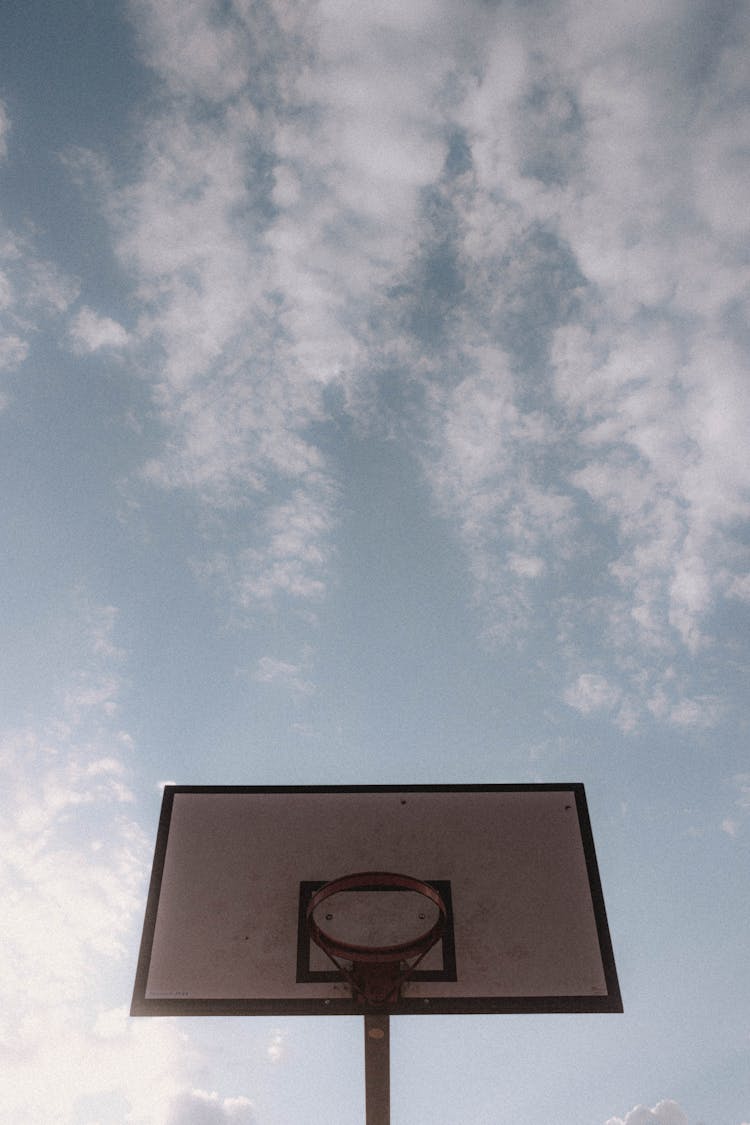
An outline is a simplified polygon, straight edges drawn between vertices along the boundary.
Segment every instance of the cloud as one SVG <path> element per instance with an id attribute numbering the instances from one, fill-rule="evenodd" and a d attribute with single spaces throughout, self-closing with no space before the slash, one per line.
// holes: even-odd
<path id="1" fill-rule="evenodd" d="M 677 1103 L 671 1100 L 664 1100 L 656 1104 L 653 1109 L 649 1109 L 642 1105 L 638 1105 L 623 1118 L 615 1117 L 608 1119 L 605 1125 L 658 1125 L 688 1125 L 688 1119 L 686 1115 Z"/>
<path id="2" fill-rule="evenodd" d="M 62 314 L 76 298 L 79 287 L 76 281 L 68 277 L 52 263 L 38 256 L 29 237 L 21 238 L 4 226 L 0 217 L 0 370 L 12 370 L 20 366 L 28 356 L 34 336 L 48 321 Z"/>
<path id="3" fill-rule="evenodd" d="M 430 389 L 431 426 L 430 443 L 424 467 L 442 511 L 457 521 L 479 597 L 490 606 L 498 631 L 504 634 L 527 626 L 531 611 L 527 582 L 539 578 L 547 568 L 543 557 L 553 546 L 563 556 L 575 524 L 571 498 L 542 483 L 534 466 L 535 450 L 542 459 L 552 435 L 548 423 L 540 413 L 522 411 L 517 404 L 515 381 L 508 355 L 489 346 L 475 349 L 467 362 L 475 368 L 449 389 L 439 384 Z"/>
<path id="4" fill-rule="evenodd" d="M 442 506 L 452 513 L 471 562 L 479 598 L 498 621 L 496 635 L 527 634 L 541 609 L 565 624 L 567 653 L 592 653 L 591 628 L 608 638 L 610 673 L 638 711 L 675 652 L 689 662 L 715 643 L 714 626 L 724 596 L 741 597 L 748 564 L 738 531 L 750 516 L 748 429 L 750 415 L 743 323 L 747 313 L 746 220 L 724 201 L 733 198 L 745 155 L 730 150 L 731 121 L 743 136 L 746 86 L 734 44 L 699 34 L 705 65 L 696 73 L 682 47 L 695 32 L 677 5 L 652 13 L 606 14 L 575 3 L 549 12 L 502 14 L 476 58 L 476 84 L 466 85 L 453 115 L 463 131 L 467 157 L 459 174 L 439 185 L 460 277 L 444 354 L 422 367 L 433 414 L 426 473 Z M 564 597 L 550 604 L 547 587 L 520 583 L 518 558 L 528 554 L 551 564 Z M 690 726 L 700 718 L 689 698 L 666 713 L 671 722 Z M 478 376 L 477 340 L 496 368 Z M 699 185 L 710 168 L 713 210 L 704 199 Z M 624 673 L 631 652 L 640 652 L 639 674 Z M 739 15 L 735 35 L 747 41 L 748 19 Z M 534 518 L 544 497 L 555 519 Z M 569 630 L 571 603 L 585 627 Z M 685 117 L 683 96 L 691 98 L 696 112 Z M 706 144 L 712 156 L 704 163 L 696 155 Z M 593 577 L 588 591 L 579 576 Z"/>
<path id="5" fill-rule="evenodd" d="M 325 596 L 328 563 L 333 552 L 329 537 L 334 526 L 328 482 L 310 480 L 307 488 L 298 487 L 288 499 L 267 507 L 253 535 L 253 545 L 239 548 L 233 552 L 217 553 L 207 560 L 195 562 L 196 573 L 223 586 L 240 613 L 251 618 L 260 610 L 270 610 L 281 598 L 296 608 L 318 602 Z"/>
<path id="6" fill-rule="evenodd" d="M 683 698 L 670 709 L 670 719 L 675 725 L 685 727 L 699 727 L 709 728 L 714 726 L 723 709 L 721 701 L 715 697 L 704 696 L 699 698 Z"/>
<path id="7" fill-rule="evenodd" d="M 727 588 L 727 596 L 750 604 L 750 574 L 743 574 L 730 579 Z"/>
<path id="8" fill-rule="evenodd" d="M 125 812 L 133 798 L 126 779 L 130 738 L 114 724 L 113 698 L 117 690 L 116 674 L 93 660 L 73 674 L 71 686 L 63 692 L 62 713 L 42 726 L 0 732 L 3 789 L 10 801 L 2 827 L 4 901 L 13 905 L 6 917 L 7 953 L 3 962 L 2 993 L 19 1018 L 41 1006 L 53 1012 L 80 998 L 90 984 L 96 958 L 122 958 L 133 914 L 137 909 L 145 871 L 146 847 L 141 831 Z"/>
<path id="9" fill-rule="evenodd" d="M 7 154 L 7 139 L 10 129 L 10 122 L 4 102 L 0 101 L 0 159 L 3 159 Z"/>
<path id="10" fill-rule="evenodd" d="M 35 258 L 27 254 L 24 262 L 25 284 L 24 300 L 25 304 L 44 313 L 59 314 L 64 313 L 78 295 L 79 289 L 78 281 L 67 276 L 52 262 Z"/>
<path id="11" fill-rule="evenodd" d="M 681 17 L 673 10 L 639 62 L 634 36 L 645 36 L 644 27 L 611 28 L 607 36 L 620 57 L 614 72 L 609 64 L 582 72 L 578 99 L 585 128 L 586 177 L 560 214 L 561 227 L 591 288 L 590 321 L 562 327 L 556 333 L 552 354 L 557 397 L 579 425 L 579 441 L 589 450 L 588 464 L 571 478 L 616 522 L 623 550 L 611 567 L 631 599 L 633 621 L 647 640 L 670 644 L 675 635 L 695 654 L 706 641 L 703 625 L 726 588 L 721 566 L 725 555 L 738 558 L 732 530 L 748 516 L 748 453 L 740 434 L 750 419 L 745 360 L 737 341 L 721 327 L 733 301 L 744 301 L 743 267 L 732 246 L 742 245 L 742 219 L 733 219 L 722 189 L 715 195 L 722 215 L 709 220 L 695 193 L 704 168 L 695 153 L 734 111 L 735 48 L 717 48 L 710 70 L 694 92 L 701 110 L 691 124 L 681 119 L 674 91 L 690 81 L 668 44 L 669 24 L 675 36 Z M 711 162 L 715 183 L 730 183 L 734 172 L 726 158 Z M 659 64 L 645 71 L 649 51 Z"/>
<path id="12" fill-rule="evenodd" d="M 734 808 L 731 815 L 726 816 L 722 821 L 720 827 L 724 833 L 732 838 L 738 837 L 742 831 L 750 811 L 750 773 L 736 774 L 731 780 L 731 785 L 737 794 L 734 804 Z"/>
<path id="13" fill-rule="evenodd" d="M 165 1125 L 221 1125 L 227 1121 L 237 1125 L 256 1125 L 257 1120 L 251 1102 L 245 1097 L 222 1098 L 215 1092 L 207 1092 L 196 1089 L 178 1094 L 171 1102 Z"/>
<path id="14" fill-rule="evenodd" d="M 29 346 L 27 341 L 12 333 L 10 333 L 0 338 L 0 370 L 12 369 L 20 365 L 24 360 L 28 354 Z"/>
<path id="15" fill-rule="evenodd" d="M 67 1119 L 103 1120 L 117 1105 L 117 1119 L 136 1125 L 173 1125 L 185 1122 L 210 1125 L 227 1122 L 255 1125 L 251 1104 L 244 1096 L 223 1098 L 191 1089 L 190 1072 L 203 1063 L 177 1021 L 131 1020 L 125 1007 L 113 1008 L 102 1008 L 94 1018 L 74 1019 L 42 1011 L 39 1018 L 25 1020 L 24 1033 L 13 1042 L 5 1058 L 10 1062 L 8 1090 L 4 1090 L 4 1107 L 11 1120 L 41 1122 L 62 1114 Z"/>
<path id="16" fill-rule="evenodd" d="M 168 435 L 164 451 L 144 467 L 144 479 L 162 487 L 190 492 L 212 509 L 214 521 L 227 512 L 226 528 L 236 544 L 222 566 L 204 564 L 204 568 L 237 585 L 239 599 L 269 600 L 277 590 L 297 597 L 318 596 L 322 584 L 321 562 L 327 551 L 325 540 L 334 518 L 326 459 L 309 435 L 312 425 L 324 417 L 323 393 L 330 376 L 323 353 L 295 355 L 297 332 L 290 344 L 263 230 L 254 229 L 253 209 L 259 204 L 247 164 L 249 153 L 262 158 L 262 142 L 251 105 L 227 109 L 222 127 L 206 127 L 173 106 L 152 124 L 143 178 L 116 198 L 119 252 L 137 284 L 148 311 L 139 321 L 138 334 L 157 365 L 155 396 Z M 235 513 L 251 513 L 244 526 L 266 526 L 270 540 L 243 544 Z M 297 553 L 290 552 L 289 535 L 282 535 L 278 523 L 292 507 L 299 540 Z M 295 276 L 295 293 L 304 290 L 304 274 Z"/>
<path id="17" fill-rule="evenodd" d="M 145 467 L 145 479 L 166 488 L 188 490 L 214 509 L 247 510 L 254 524 L 265 523 L 271 541 L 242 544 L 234 515 L 226 517 L 234 547 L 220 566 L 205 560 L 204 570 L 238 584 L 239 598 L 263 602 L 291 592 L 298 598 L 318 598 L 326 583 L 327 537 L 336 521 L 331 469 L 312 429 L 329 415 L 328 390 L 334 385 L 345 402 L 365 401 L 359 390 L 373 348 L 372 310 L 416 241 L 420 194 L 439 172 L 445 157 L 445 138 L 432 106 L 450 77 L 451 6 L 424 2 L 405 17 L 396 7 L 347 9 L 345 20 L 334 4 L 313 9 L 262 5 L 166 4 L 140 0 L 131 8 L 146 60 L 161 82 L 162 101 L 145 125 L 140 168 L 119 188 L 95 159 L 97 189 L 113 232 L 116 252 L 134 285 L 142 312 L 134 333 L 155 376 L 154 391 L 167 436 L 163 451 Z M 312 537 L 280 557 L 276 515 L 290 504 L 318 513 L 304 522 Z M 418 37 L 423 48 L 416 56 L 410 46 Z"/>
<path id="18" fill-rule="evenodd" d="M 739 791 L 738 804 L 743 810 L 750 812 L 750 774 L 746 773 L 736 775 L 733 782 Z"/>
<path id="19" fill-rule="evenodd" d="M 119 964 L 129 950 L 134 917 L 139 910 L 148 859 L 147 843 L 138 825 L 128 816 L 131 794 L 127 783 L 129 739 L 113 722 L 112 702 L 117 693 L 117 658 L 110 638 L 114 620 L 111 608 L 85 607 L 72 648 L 84 654 L 59 696 L 64 700 L 61 711 L 41 725 L 0 732 L 3 790 L 8 798 L 1 834 L 5 943 L 0 982 L 3 999 L 2 1038 L 5 1047 L 8 1078 L 3 1109 L 17 1120 L 44 1120 L 54 1105 L 56 1114 L 68 1115 L 84 1092 L 106 1089 L 116 1070 L 111 1047 L 100 1045 L 99 1034 L 90 1027 L 86 1007 L 97 994 L 97 982 L 110 966 Z M 156 1069 L 160 1080 L 168 1078 L 173 1035 L 157 1036 L 165 1055 Z M 121 1063 L 145 1063 L 143 1040 L 134 1034 Z"/>
<path id="20" fill-rule="evenodd" d="M 303 666 L 279 660 L 269 656 L 265 656 L 259 659 L 254 674 L 254 678 L 258 683 L 275 684 L 287 688 L 297 695 L 311 695 L 315 689 L 313 683 L 305 677 Z"/>
<path id="21" fill-rule="evenodd" d="M 732 556 L 731 529 L 747 515 L 746 482 L 750 465 L 736 425 L 750 420 L 750 403 L 741 378 L 738 355 L 716 343 L 710 359 L 707 348 L 700 344 L 686 364 L 677 357 L 684 345 L 673 331 L 645 336 L 631 333 L 617 341 L 610 339 L 606 358 L 596 356 L 598 344 L 578 327 L 558 332 L 554 352 L 560 394 L 586 417 L 580 435 L 589 451 L 588 463 L 570 477 L 617 525 L 623 550 L 611 564 L 611 572 L 632 599 L 631 618 L 644 639 L 663 644 L 678 636 L 690 652 L 697 652 L 704 640 L 701 624 L 727 587 L 738 590 L 735 580 L 724 577 L 723 560 Z"/>
<path id="22" fill-rule="evenodd" d="M 620 697 L 620 692 L 602 675 L 591 673 L 584 673 L 579 675 L 576 681 L 566 689 L 564 698 L 567 705 L 586 715 L 599 710 L 610 710 L 616 705 Z"/>
<path id="23" fill-rule="evenodd" d="M 127 1008 L 114 1001 L 130 986 L 152 848 L 132 812 L 132 740 L 118 725 L 117 699 L 124 656 L 115 639 L 117 616 L 114 607 L 92 605 L 79 595 L 77 617 L 68 627 L 69 664 L 65 683 L 49 684 L 51 712 L 48 718 L 18 729 L 0 731 L 0 783 L 6 798 L 0 830 L 0 893 L 3 903 L 3 957 L 0 963 L 0 1044 L 4 1065 L 3 1112 L 7 1120 L 40 1122 L 55 1119 L 104 1119 L 114 1100 L 131 1125 L 167 1125 L 175 1121 L 254 1122 L 249 1100 L 188 1093 L 199 1060 L 182 1028 L 168 1021 L 129 1019 Z M 194 1116 L 174 1117 L 184 1105 Z M 198 1116 L 204 1107 L 215 1116 Z"/>
<path id="24" fill-rule="evenodd" d="M 94 1022 L 69 1008 L 65 1014 L 40 1005 L 34 1010 L 25 1007 L 22 1024 L 13 1024 L 7 1037 L 3 1035 L 5 1087 L 3 1093 L 3 1111 L 9 1121 L 43 1122 L 56 1117 L 74 1121 L 80 1109 L 101 1107 L 103 1117 L 113 1100 L 122 1107 L 132 1125 L 164 1125 L 169 1101 L 185 1079 L 189 1058 L 176 1028 L 162 1023 L 128 1023 L 126 1012 L 103 1012 Z M 112 1029 L 119 1022 L 119 1032 Z"/>
<path id="25" fill-rule="evenodd" d="M 267 1050 L 267 1055 L 270 1061 L 274 1064 L 279 1063 L 283 1058 L 285 1054 L 285 1035 L 281 1029 L 274 1029 L 271 1035 L 270 1041 Z"/>
<path id="26" fill-rule="evenodd" d="M 537 555 L 522 555 L 511 553 L 508 558 L 508 565 L 511 571 L 521 577 L 530 578 L 534 578 L 538 577 L 544 573 L 546 566 L 544 559 Z"/>
<path id="27" fill-rule="evenodd" d="M 238 93 L 247 81 L 251 64 L 243 49 L 242 23 L 235 12 L 226 13 L 223 20 L 218 18 L 217 5 L 209 0 L 164 0 L 157 4 L 149 0 L 130 0 L 130 14 L 147 61 L 174 94 L 199 95 L 209 101 L 220 102 Z"/>
<path id="28" fill-rule="evenodd" d="M 128 333 L 119 323 L 108 317 L 99 315 L 87 306 L 83 306 L 73 319 L 69 330 L 74 350 L 77 354 L 85 354 L 103 350 L 123 348 L 128 342 Z"/>
<path id="29" fill-rule="evenodd" d="M 28 356 L 33 338 L 43 325 L 66 310 L 79 293 L 78 281 L 67 276 L 53 263 L 41 257 L 37 252 L 33 235 L 21 236 L 6 225 L 0 215 L 0 371 L 12 371 L 21 366 Z M 0 100 L 0 161 L 7 157 L 11 122 L 5 105 Z M 0 393 L 0 410 L 8 404 L 8 397 Z"/>
<path id="30" fill-rule="evenodd" d="M 652 11 L 600 11 L 581 3 L 509 10 L 432 0 L 408 6 L 318 4 L 297 6 L 137 1 L 131 8 L 145 58 L 160 90 L 144 123 L 139 162 L 118 180 L 90 158 L 119 261 L 133 284 L 139 314 L 131 336 L 142 369 L 149 370 L 166 440 L 142 472 L 145 482 L 196 496 L 225 540 L 221 550 L 196 561 L 197 569 L 229 591 L 236 604 L 258 608 L 286 598 L 313 603 L 324 595 L 336 557 L 337 472 L 322 437 L 332 413 L 348 412 L 360 426 L 388 424 L 385 386 L 404 404 L 393 431 L 416 452 L 438 509 L 457 531 L 488 637 L 516 644 L 544 624 L 562 639 L 567 680 L 590 661 L 602 667 L 631 717 L 658 714 L 647 702 L 662 690 L 675 696 L 658 718 L 694 726 L 691 684 L 667 684 L 665 666 L 678 659 L 696 671 L 698 658 L 723 639 L 722 602 L 744 596 L 748 562 L 738 530 L 750 514 L 748 432 L 750 412 L 744 327 L 748 306 L 744 209 L 730 206 L 743 179 L 746 16 L 734 12 L 722 38 L 676 3 Z"/>

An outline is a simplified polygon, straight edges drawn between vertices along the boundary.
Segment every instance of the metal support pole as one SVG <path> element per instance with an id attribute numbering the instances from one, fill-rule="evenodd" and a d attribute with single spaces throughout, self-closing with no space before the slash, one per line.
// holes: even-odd
<path id="1" fill-rule="evenodd" d="M 366 1125 L 390 1125 L 390 1050 L 389 1015 L 365 1015 L 364 1019 L 365 1047 Z"/>

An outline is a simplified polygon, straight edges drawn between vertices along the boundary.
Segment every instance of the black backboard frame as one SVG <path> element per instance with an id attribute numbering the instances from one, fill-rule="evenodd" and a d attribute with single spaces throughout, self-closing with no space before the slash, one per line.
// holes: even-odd
<path id="1" fill-rule="evenodd" d="M 622 1012 L 623 1007 L 585 793 L 583 783 L 529 783 L 531 784 L 324 786 L 165 786 L 131 1007 L 132 1016 L 263 1015 L 344 1015 L 363 1014 L 367 1009 L 350 998 L 282 998 L 278 999 L 169 997 L 147 997 L 147 984 L 174 799 L 179 793 L 200 794 L 414 793 L 529 792 L 569 791 L 574 794 L 607 994 L 578 996 L 448 997 L 435 996 L 428 999 L 403 996 L 397 1004 L 387 1009 L 388 1014 L 473 1014 Z"/>

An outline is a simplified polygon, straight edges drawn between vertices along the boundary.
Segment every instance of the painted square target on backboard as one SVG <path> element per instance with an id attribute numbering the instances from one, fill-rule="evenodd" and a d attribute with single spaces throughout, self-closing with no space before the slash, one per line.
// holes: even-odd
<path id="1" fill-rule="evenodd" d="M 622 1006 L 583 785 L 558 783 L 521 785 L 272 787 L 165 786 L 131 1012 L 135 1015 L 361 1014 L 363 1008 L 327 956 L 310 940 L 305 907 L 317 887 L 354 872 L 397 872 L 433 886 L 447 905 L 447 922 L 440 938 L 405 984 L 391 1013 L 435 1013 L 621 1011 Z M 387 933 L 405 899 L 385 894 L 364 896 Z M 362 904 L 354 898 L 345 901 L 354 917 Z"/>

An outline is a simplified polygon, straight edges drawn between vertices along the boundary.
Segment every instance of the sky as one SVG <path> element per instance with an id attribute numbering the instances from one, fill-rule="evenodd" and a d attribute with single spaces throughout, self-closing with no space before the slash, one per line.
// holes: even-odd
<path id="1" fill-rule="evenodd" d="M 750 396 L 749 369 L 750 8 L 738 0 L 408 0 L 6 0 L 0 15 L 0 635 L 1 1121 L 21 1125 L 348 1125 L 364 1119 L 361 1019 L 129 1019 L 129 1004 L 163 784 L 585 783 L 625 1013 L 392 1019 L 392 1125 L 746 1125 L 750 1120 L 749 854 Z"/>

